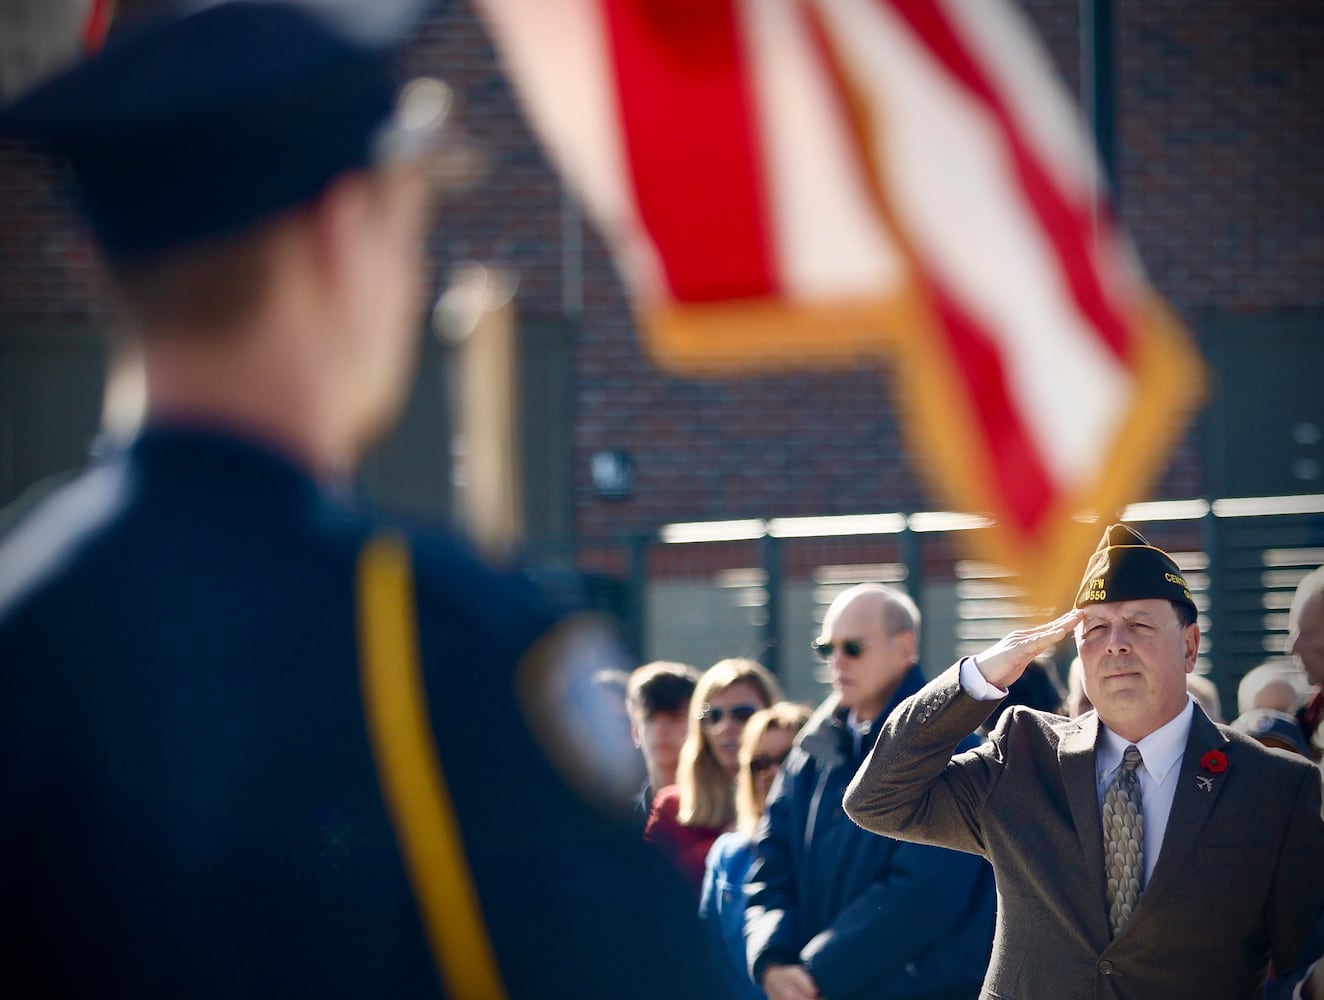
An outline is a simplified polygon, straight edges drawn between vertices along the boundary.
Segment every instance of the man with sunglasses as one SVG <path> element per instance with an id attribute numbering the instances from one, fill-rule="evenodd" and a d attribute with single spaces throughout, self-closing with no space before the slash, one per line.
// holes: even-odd
<path id="1" fill-rule="evenodd" d="M 814 647 L 828 668 L 834 688 L 800 733 L 771 794 L 756 840 L 757 854 L 747 885 L 746 936 L 751 976 L 773 1000 L 844 1000 L 880 997 L 937 1000 L 969 1000 L 977 995 L 991 947 L 995 903 L 991 869 L 980 859 L 937 848 L 909 844 L 868 834 L 844 815 L 841 797 L 890 710 L 925 684 L 918 662 L 919 613 L 912 600 L 900 590 L 880 585 L 862 585 L 846 590 L 831 603 Z"/>

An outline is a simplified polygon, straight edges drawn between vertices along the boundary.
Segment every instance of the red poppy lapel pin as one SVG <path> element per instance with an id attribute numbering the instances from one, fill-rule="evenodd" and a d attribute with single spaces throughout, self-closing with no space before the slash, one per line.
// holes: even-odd
<path id="1" fill-rule="evenodd" d="M 1226 754 L 1219 750 L 1209 750 L 1200 757 L 1200 767 L 1211 774 L 1220 774 L 1226 771 L 1228 764 L 1228 760 Z M 1201 775 L 1197 777 L 1198 786 L 1205 791 L 1212 791 L 1213 778 L 1205 775 Z"/>

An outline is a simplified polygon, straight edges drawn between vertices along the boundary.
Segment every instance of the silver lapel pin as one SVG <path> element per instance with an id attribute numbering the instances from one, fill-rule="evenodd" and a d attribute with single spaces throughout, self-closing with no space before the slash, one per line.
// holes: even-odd
<path id="1" fill-rule="evenodd" d="M 1212 790 L 1213 778 L 1208 776 L 1197 776 L 1198 787 L 1207 792 Z"/>

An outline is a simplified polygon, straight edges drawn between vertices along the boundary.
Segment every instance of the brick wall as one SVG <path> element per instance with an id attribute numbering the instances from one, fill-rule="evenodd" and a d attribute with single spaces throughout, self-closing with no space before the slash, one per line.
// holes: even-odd
<path id="1" fill-rule="evenodd" d="M 1317 106 L 1324 84 L 1323 8 L 1311 3 L 1207 4 L 1170 0 L 1159 3 L 1116 3 L 1115 125 L 1122 212 L 1155 287 L 1178 309 L 1199 341 L 1217 311 L 1278 311 L 1320 307 L 1324 302 L 1324 125 Z M 576 437 L 580 452 L 577 524 L 582 548 L 609 541 L 613 533 L 667 519 L 715 518 L 915 509 L 937 505 L 922 485 L 922 472 L 903 454 L 892 406 L 901 388 L 868 371 L 700 384 L 651 374 L 640 360 L 611 295 L 586 315 L 579 361 L 585 389 Z M 1025 0 L 1023 5 L 1045 41 L 1068 88 L 1080 92 L 1081 30 L 1079 0 Z M 623 505 L 596 500 L 583 483 L 583 453 L 598 447 L 622 448 L 634 453 L 639 467 L 637 497 Z M 1152 492 L 1155 497 L 1190 497 L 1204 494 L 1204 421 L 1196 422 Z"/>
<path id="2" fill-rule="evenodd" d="M 1319 110 L 1324 87 L 1324 6 L 1310 0 L 1294 2 L 1195 4 L 1161 0 L 1142 4 L 1123 4 L 1118 67 L 1124 211 L 1146 263 L 1161 289 L 1188 315 L 1212 306 L 1235 310 L 1324 306 L 1324 119 Z"/>
<path id="3" fill-rule="evenodd" d="M 108 312 L 96 256 L 64 196 L 63 169 L 45 155 L 0 142 L 0 337 L 14 330 L 104 322 Z"/>
<path id="4" fill-rule="evenodd" d="M 431 246 L 439 281 L 456 261 L 472 258 L 510 262 L 520 271 L 519 308 L 526 317 L 560 315 L 568 281 L 572 300 L 582 299 L 574 362 L 578 405 L 573 427 L 576 543 L 584 566 L 618 568 L 620 536 L 670 520 L 923 509 L 937 506 L 904 453 L 893 409 L 897 391 L 880 372 L 811 373 L 723 382 L 679 379 L 658 373 L 643 356 L 618 282 L 599 240 L 585 226 L 579 260 L 563 260 L 564 207 L 559 186 L 526 130 L 473 12 L 458 0 L 438 0 L 411 58 L 416 68 L 448 77 L 460 96 L 466 126 L 487 158 L 488 174 L 476 189 L 444 206 Z M 1324 123 L 1317 106 L 1324 89 L 1324 10 L 1316 1 L 1243 3 L 1150 0 L 1144 4 L 1117 2 L 1117 132 L 1123 213 L 1154 283 L 1200 335 L 1207 317 L 1216 310 L 1278 310 L 1324 306 Z M 73 319 L 103 322 L 107 313 L 90 254 L 51 187 L 51 171 L 32 155 L 0 146 L 0 333 Z M 1080 79 L 1079 0 L 1023 0 L 1070 88 Z M 588 481 L 588 455 L 601 448 L 625 449 L 636 460 L 636 494 L 623 502 L 593 497 Z M 1199 427 L 1179 449 L 1154 496 L 1196 496 L 1204 491 Z M 582 266 L 582 295 L 573 280 Z"/>

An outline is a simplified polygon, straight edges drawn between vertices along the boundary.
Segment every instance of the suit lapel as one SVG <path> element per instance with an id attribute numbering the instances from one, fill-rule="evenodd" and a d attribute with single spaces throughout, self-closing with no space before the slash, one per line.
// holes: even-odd
<path id="1" fill-rule="evenodd" d="M 1151 896 L 1160 895 L 1183 864 L 1196 842 L 1218 799 L 1227 775 L 1202 769 L 1200 760 L 1210 750 L 1226 748 L 1228 741 L 1197 705 L 1194 709 L 1191 728 L 1160 853 L 1150 883 L 1141 895 L 1137 909 L 1143 909 Z"/>
<path id="2" fill-rule="evenodd" d="M 1101 822 L 1095 770 L 1095 749 L 1098 736 L 1098 717 L 1092 712 L 1080 717 L 1077 728 L 1064 732 L 1058 748 L 1062 777 L 1082 854 L 1082 877 L 1097 898 L 1098 926 L 1090 929 L 1097 935 L 1102 933 L 1102 941 L 1108 941 L 1107 911 Z"/>

